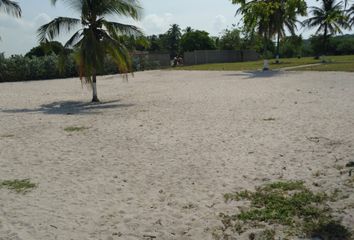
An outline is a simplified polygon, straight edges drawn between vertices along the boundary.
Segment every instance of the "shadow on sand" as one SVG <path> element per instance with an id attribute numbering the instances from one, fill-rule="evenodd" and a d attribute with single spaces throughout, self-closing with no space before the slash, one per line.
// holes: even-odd
<path id="1" fill-rule="evenodd" d="M 32 109 L 6 109 L 0 111 L 7 113 L 38 113 L 49 114 L 64 115 L 87 114 L 96 114 L 99 110 L 106 109 L 122 108 L 131 107 L 135 104 L 121 104 L 119 99 L 114 101 L 112 101 L 97 103 L 86 102 L 74 101 L 60 101 L 42 105 L 38 108 Z"/>
<path id="2" fill-rule="evenodd" d="M 263 71 L 260 70 L 256 71 L 245 71 L 237 73 L 228 73 L 223 75 L 225 76 L 238 77 L 236 76 L 247 78 L 245 79 L 256 78 L 267 78 L 276 76 L 280 76 L 284 74 L 284 71 L 279 70 L 275 70 Z"/>

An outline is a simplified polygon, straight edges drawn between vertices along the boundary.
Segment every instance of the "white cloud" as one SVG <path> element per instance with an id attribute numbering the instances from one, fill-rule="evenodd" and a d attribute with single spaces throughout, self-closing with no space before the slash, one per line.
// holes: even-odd
<path id="1" fill-rule="evenodd" d="M 20 19 L 14 18 L 10 16 L 4 15 L 0 15 L 0 29 L 2 41 L 0 41 L 0 49 L 6 49 L 7 55 L 12 54 L 21 54 L 25 53 L 34 46 L 38 45 L 37 36 L 36 32 L 39 26 L 46 23 L 52 19 L 48 15 L 44 13 L 40 13 L 34 18 L 29 20 L 24 18 Z"/>
<path id="2" fill-rule="evenodd" d="M 34 18 L 34 19 L 33 23 L 36 28 L 42 26 L 42 25 L 47 23 L 51 21 L 52 20 L 50 16 L 49 17 L 46 13 L 42 13 L 38 15 Z"/>
<path id="3" fill-rule="evenodd" d="M 170 13 L 165 13 L 161 15 L 153 14 L 148 15 L 143 18 L 140 24 L 145 33 L 149 35 L 152 34 L 160 34 L 165 32 L 169 29 L 170 25 L 174 23 L 174 15 Z"/>
<path id="4" fill-rule="evenodd" d="M 218 15 L 214 18 L 213 23 L 213 29 L 215 33 L 219 33 L 226 29 L 227 27 L 227 20 L 225 16 L 222 15 Z"/>

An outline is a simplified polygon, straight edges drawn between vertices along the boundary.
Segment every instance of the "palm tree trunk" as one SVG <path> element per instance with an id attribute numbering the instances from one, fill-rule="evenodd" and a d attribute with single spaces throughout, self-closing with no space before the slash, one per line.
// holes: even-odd
<path id="1" fill-rule="evenodd" d="M 323 38 L 324 39 L 323 43 L 324 41 L 324 47 L 323 45 L 324 49 L 324 53 L 322 54 L 326 55 L 327 53 L 327 46 L 328 42 L 327 39 L 328 41 L 327 36 L 328 32 L 328 28 L 327 23 L 325 26 Z"/>
<path id="2" fill-rule="evenodd" d="M 268 71 L 269 69 L 269 63 L 267 57 L 267 34 L 265 31 L 264 38 L 264 62 L 263 71 Z"/>
<path id="3" fill-rule="evenodd" d="M 276 57 L 276 63 L 279 64 L 280 50 L 280 35 L 278 31 L 277 36 L 277 48 L 276 52 L 277 50 Z"/>
<path id="4" fill-rule="evenodd" d="M 96 71 L 93 71 L 93 80 L 92 78 L 93 82 L 92 85 L 93 95 L 92 102 L 100 102 L 97 95 L 97 91 L 96 78 Z"/>

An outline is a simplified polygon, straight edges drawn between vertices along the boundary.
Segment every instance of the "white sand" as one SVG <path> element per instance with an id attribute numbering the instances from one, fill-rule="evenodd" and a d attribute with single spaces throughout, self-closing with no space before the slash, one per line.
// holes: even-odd
<path id="1" fill-rule="evenodd" d="M 348 176 L 339 172 L 334 166 L 343 166 L 354 158 L 354 73 L 321 73 L 309 72 L 267 73 L 152 71 L 137 74 L 126 83 L 118 76 L 100 78 L 98 84 L 98 95 L 105 104 L 90 106 L 91 93 L 82 87 L 78 79 L 57 80 L 0 84 L 0 180 L 30 178 L 39 187 L 24 195 L 0 188 L 0 240 L 66 240 L 151 239 L 147 235 L 156 236 L 156 239 L 212 239 L 212 230 L 220 225 L 219 212 L 237 213 L 237 208 L 223 202 L 223 194 L 244 189 L 251 189 L 270 180 L 285 179 L 305 180 L 307 185 L 315 190 L 331 192 L 338 187 L 349 195 L 331 206 L 342 213 L 337 214 L 346 226 L 354 226 L 354 189 L 345 187 Z M 69 133 L 63 130 L 70 126 L 90 127 L 83 132 Z M 319 143 L 308 141 L 312 137 L 319 137 Z M 275 118 L 275 121 L 264 121 L 265 118 Z M 312 186 L 315 181 L 320 187 Z"/>

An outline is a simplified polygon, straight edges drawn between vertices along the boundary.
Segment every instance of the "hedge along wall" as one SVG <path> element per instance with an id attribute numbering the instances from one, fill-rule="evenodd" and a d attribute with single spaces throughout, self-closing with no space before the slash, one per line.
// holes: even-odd
<path id="1" fill-rule="evenodd" d="M 21 81 L 38 80 L 53 79 L 73 77 L 77 77 L 78 75 L 77 66 L 72 55 L 66 58 L 63 72 L 59 71 L 59 57 L 56 55 L 52 55 L 40 57 L 34 57 L 30 58 L 19 55 L 15 55 L 5 59 L 4 54 L 0 54 L 0 82 L 8 82 Z M 137 59 L 133 57 L 133 71 L 138 71 L 154 69 L 169 66 L 169 54 L 159 55 L 149 54 L 142 59 Z M 102 70 L 97 73 L 100 75 L 115 74 L 119 73 L 117 66 L 111 59 L 107 57 Z"/>

